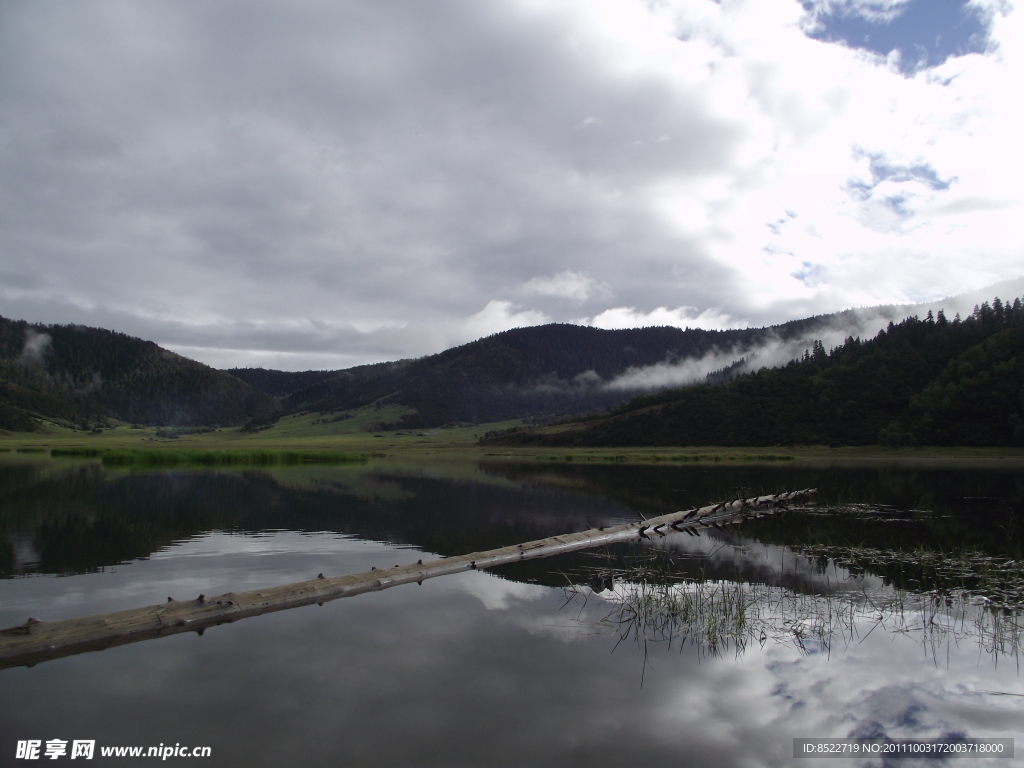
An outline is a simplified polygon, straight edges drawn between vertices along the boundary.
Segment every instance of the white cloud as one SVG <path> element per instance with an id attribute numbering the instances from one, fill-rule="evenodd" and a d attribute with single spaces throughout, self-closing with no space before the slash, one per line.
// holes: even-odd
<path id="1" fill-rule="evenodd" d="M 607 296 L 609 292 L 606 286 L 600 285 L 586 274 L 570 270 L 565 270 L 555 275 L 546 277 L 542 276 L 534 277 L 522 285 L 521 292 L 528 295 L 563 298 L 582 303 L 593 296 Z"/>
<path id="2" fill-rule="evenodd" d="M 478 598 L 487 610 L 506 610 L 517 602 L 537 600 L 548 596 L 548 589 L 542 586 L 506 580 L 489 574 L 468 572 L 460 575 L 453 582 L 462 590 Z"/>
<path id="3" fill-rule="evenodd" d="M 362 362 L 361 358 L 352 355 L 324 352 L 293 352 L 270 349 L 203 347 L 169 343 L 161 345 L 185 357 L 222 369 L 235 368 L 264 368 L 274 370 L 302 371 L 307 370 L 338 370 L 352 367 Z"/>
<path id="4" fill-rule="evenodd" d="M 722 369 L 740 359 L 743 355 L 741 350 L 732 349 L 725 351 L 713 351 L 701 358 L 691 358 L 680 361 L 667 361 L 640 368 L 631 368 L 608 383 L 607 388 L 614 390 L 637 390 L 670 388 L 700 382 L 711 372 Z"/>
<path id="5" fill-rule="evenodd" d="M 44 333 L 40 333 L 29 327 L 26 330 L 24 343 L 20 359 L 24 362 L 42 366 L 45 362 L 46 353 L 52 349 L 52 340 L 49 334 Z"/>
<path id="6" fill-rule="evenodd" d="M 428 354 L 478 333 L 583 316 L 599 327 L 652 324 L 730 327 L 745 321 L 760 325 L 853 306 L 928 300 L 1020 276 L 1024 244 L 1019 84 L 1023 81 L 1024 13 L 990 0 L 991 48 L 907 76 L 880 56 L 811 38 L 805 33 L 814 16 L 795 0 L 565 0 L 506 0 L 485 4 L 445 0 L 441 10 L 416 4 L 309 2 L 287 10 L 263 1 L 247 5 L 248 25 L 238 25 L 223 3 L 126 2 L 131 14 L 75 4 L 6 4 L 0 11 L 0 95 L 6 107 L 0 146 L 0 313 L 37 321 L 90 323 L 210 351 L 210 362 L 245 357 L 314 368 Z M 823 1 L 817 4 L 867 15 L 892 13 L 897 0 Z"/>
<path id="7" fill-rule="evenodd" d="M 550 322 L 550 318 L 543 313 L 535 310 L 515 311 L 519 308 L 510 301 L 492 300 L 479 312 L 469 317 L 460 325 L 457 343 L 462 343 L 514 328 L 538 325 Z"/>
<path id="8" fill-rule="evenodd" d="M 654 326 L 668 326 L 700 328 L 715 330 L 748 327 L 747 321 L 735 319 L 717 309 L 710 308 L 699 312 L 695 307 L 683 306 L 672 309 L 662 306 L 645 313 L 633 307 L 615 307 L 602 312 L 582 323 L 604 329 L 618 329 Z"/>

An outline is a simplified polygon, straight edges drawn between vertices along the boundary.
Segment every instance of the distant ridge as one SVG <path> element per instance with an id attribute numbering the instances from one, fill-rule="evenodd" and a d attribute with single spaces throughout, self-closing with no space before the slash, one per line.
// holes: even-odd
<path id="1" fill-rule="evenodd" d="M 79 429 L 97 428 L 109 418 L 150 425 L 199 426 L 241 424 L 255 417 L 266 417 L 280 408 L 272 398 L 236 378 L 146 341 L 108 330 L 75 325 L 39 325 L 0 317 L 0 430 L 31 431 L 38 428 L 40 419 Z"/>
<path id="2" fill-rule="evenodd" d="M 779 368 L 758 370 L 717 387 L 695 386 L 638 397 L 605 414 L 550 430 L 518 430 L 491 438 L 497 444 L 531 444 L 557 446 L 682 446 L 695 445 L 752 446 L 798 444 L 861 445 L 1024 446 L 1024 304 L 1019 298 L 1005 304 L 997 298 L 991 304 L 984 302 L 964 319 L 929 312 L 924 319 L 914 316 L 881 330 L 875 338 L 863 340 L 851 337 L 830 351 L 817 341 L 803 358 Z"/>
<path id="3" fill-rule="evenodd" d="M 682 384 L 725 382 L 746 370 L 784 364 L 820 340 L 839 345 L 847 336 L 873 335 L 888 322 L 906 317 L 906 308 L 894 306 L 840 312 L 792 321 L 774 326 L 721 331 L 663 326 L 621 330 L 610 330 L 566 324 L 552 324 L 512 329 L 423 358 L 361 366 L 337 371 L 284 372 L 250 368 L 225 371 L 276 398 L 285 412 L 317 411 L 323 413 L 353 409 L 377 402 L 395 403 L 416 410 L 390 427 L 394 429 L 423 429 L 454 423 L 483 423 L 518 418 L 551 419 L 615 407 L 640 394 Z"/>
<path id="4" fill-rule="evenodd" d="M 291 372 L 257 369 L 215 370 L 146 341 L 107 330 L 70 325 L 40 325 L 0 318 L 0 429 L 23 431 L 37 429 L 41 420 L 82 428 L 95 428 L 110 418 L 151 425 L 187 427 L 248 424 L 251 429 L 271 429 L 277 417 L 286 413 L 318 412 L 325 414 L 387 403 L 402 406 L 406 414 L 393 424 L 376 423 L 374 429 L 426 429 L 455 423 L 474 424 L 521 418 L 537 424 L 585 414 L 607 413 L 639 396 L 697 385 L 722 384 L 757 370 L 783 367 L 813 349 L 817 354 L 848 345 L 848 339 L 872 339 L 881 329 L 910 315 L 944 307 L 951 318 L 956 312 L 971 313 L 969 300 L 985 294 L 977 292 L 923 305 L 871 307 L 806 318 L 773 326 L 719 331 L 661 326 L 614 331 L 562 323 L 513 329 L 422 358 L 366 365 L 344 370 Z M 1024 287 L 1024 279 L 999 285 Z"/>
<path id="5" fill-rule="evenodd" d="M 769 329 L 714 331 L 660 327 L 623 330 L 609 330 L 565 324 L 553 324 L 509 330 L 424 358 L 363 366 L 340 371 L 289 373 L 256 369 L 232 369 L 227 372 L 276 397 L 286 411 L 330 411 L 357 408 L 383 399 L 415 409 L 417 413 L 405 416 L 394 428 L 429 428 L 451 423 L 479 423 L 534 416 L 555 417 L 619 404 L 646 387 L 609 388 L 605 385 L 630 369 L 639 369 L 668 361 L 701 358 L 713 351 L 754 346 L 781 335 L 789 340 L 800 338 L 811 328 L 817 328 L 822 322 L 814 317 Z"/>

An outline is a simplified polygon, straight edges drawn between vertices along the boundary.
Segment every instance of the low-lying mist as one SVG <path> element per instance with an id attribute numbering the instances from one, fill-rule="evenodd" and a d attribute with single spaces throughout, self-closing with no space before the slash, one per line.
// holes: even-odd
<path id="1" fill-rule="evenodd" d="M 532 389 L 538 394 L 554 395 L 558 390 L 579 402 L 592 400 L 604 406 L 613 400 L 621 401 L 641 393 L 704 383 L 717 383 L 763 368 L 779 367 L 800 358 L 818 342 L 827 350 L 840 346 L 850 337 L 864 339 L 872 338 L 891 323 L 897 323 L 912 315 L 921 317 L 931 312 L 936 316 L 941 310 L 951 321 L 955 315 L 968 316 L 981 301 L 991 301 L 995 296 L 972 293 L 923 304 L 882 306 L 856 309 L 768 329 L 756 343 L 730 345 L 726 348 L 718 347 L 699 357 L 669 357 L 652 365 L 632 367 L 606 381 L 592 370 L 579 375 L 570 382 L 547 382 L 538 384 Z M 1006 285 L 1012 289 L 1024 288 L 1024 279 Z"/>

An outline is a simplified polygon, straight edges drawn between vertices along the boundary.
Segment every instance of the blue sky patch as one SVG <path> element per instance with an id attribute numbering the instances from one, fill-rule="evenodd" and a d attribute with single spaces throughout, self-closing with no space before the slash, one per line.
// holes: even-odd
<path id="1" fill-rule="evenodd" d="M 946 179 L 941 178 L 936 169 L 927 163 L 901 164 L 892 162 L 882 153 L 870 153 L 858 148 L 854 153 L 855 159 L 865 158 L 869 160 L 870 181 L 856 178 L 849 178 L 844 188 L 853 199 L 863 202 L 871 198 L 879 184 L 886 181 L 897 183 L 917 182 L 933 191 L 946 191 L 957 179 L 956 175 Z M 911 215 L 904 205 L 909 196 L 901 194 L 887 196 L 882 202 L 889 208 L 902 217 Z"/>
<path id="2" fill-rule="evenodd" d="M 802 282 L 809 287 L 814 287 L 824 282 L 826 268 L 821 264 L 804 261 L 801 269 L 790 274 L 790 276 Z"/>
<path id="3" fill-rule="evenodd" d="M 908 198 L 904 195 L 893 195 L 884 198 L 883 203 L 885 206 L 902 218 L 910 217 L 911 213 L 904 205 Z"/>
<path id="4" fill-rule="evenodd" d="M 974 52 L 984 52 L 988 43 L 989 23 L 983 10 L 962 0 L 913 0 L 891 8 L 885 8 L 886 4 L 861 0 L 849 0 L 822 4 L 805 0 L 803 6 L 814 15 L 816 24 L 808 34 L 815 39 L 838 43 L 888 56 L 894 49 L 900 52 L 900 69 L 905 75 L 939 65 L 951 56 L 959 56 Z"/>
<path id="5" fill-rule="evenodd" d="M 872 187 L 886 180 L 897 182 L 916 181 L 936 191 L 945 191 L 957 177 L 946 180 L 941 179 L 935 169 L 927 163 L 920 163 L 913 165 L 901 165 L 889 163 L 882 154 L 867 155 L 870 159 L 870 170 L 872 174 Z"/>

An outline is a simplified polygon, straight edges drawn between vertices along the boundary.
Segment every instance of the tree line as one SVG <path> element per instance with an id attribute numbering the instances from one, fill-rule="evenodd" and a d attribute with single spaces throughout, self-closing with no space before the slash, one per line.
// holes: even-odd
<path id="1" fill-rule="evenodd" d="M 151 342 L 107 330 L 74 325 L 37 325 L 0 317 L 0 428 L 15 431 L 30 431 L 38 427 L 38 419 L 78 428 L 95 428 L 111 418 L 142 424 L 191 426 L 240 424 L 256 416 L 269 415 L 280 408 L 273 399 L 236 378 L 198 362 L 182 357 Z"/>
<path id="2" fill-rule="evenodd" d="M 501 442 L 583 446 L 698 445 L 782 445 L 786 444 L 1024 446 L 1024 306 L 1019 298 L 1005 304 L 999 298 L 979 305 L 969 317 L 948 319 L 943 313 L 891 323 L 870 340 L 848 337 L 843 344 L 829 351 L 818 341 L 799 358 L 780 368 L 762 369 L 717 386 L 701 385 L 641 396 L 572 428 L 552 433 L 522 431 L 493 439 Z"/>

